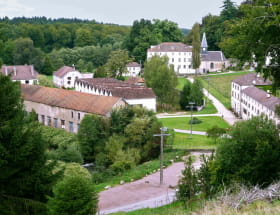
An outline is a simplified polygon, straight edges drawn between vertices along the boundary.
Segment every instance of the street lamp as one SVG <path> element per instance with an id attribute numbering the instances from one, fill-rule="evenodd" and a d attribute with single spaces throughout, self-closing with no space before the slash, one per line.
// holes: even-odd
<path id="1" fill-rule="evenodd" d="M 208 91 L 207 95 L 208 93 L 207 97 L 207 101 L 209 98 L 209 81 L 212 80 L 208 77 L 206 77 L 206 79 L 208 84 L 207 93 Z"/>
<path id="2" fill-rule="evenodd" d="M 166 127 L 161 127 L 160 130 L 161 130 L 161 134 L 155 134 L 152 136 L 159 136 L 161 137 L 160 150 L 160 185 L 164 184 L 163 183 L 163 138 L 164 136 L 168 136 L 171 134 L 167 134 L 163 133 L 165 132 L 169 129 Z"/>
<path id="3" fill-rule="evenodd" d="M 192 118 L 193 114 L 192 115 L 193 111 L 193 105 L 196 103 L 194 102 L 189 102 L 189 103 L 191 110 L 191 120 L 190 124 L 191 136 L 190 138 L 192 139 L 192 130 L 193 116 Z"/>

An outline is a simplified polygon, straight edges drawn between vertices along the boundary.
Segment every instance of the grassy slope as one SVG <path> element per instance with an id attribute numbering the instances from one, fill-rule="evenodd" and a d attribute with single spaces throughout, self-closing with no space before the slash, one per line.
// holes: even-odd
<path id="1" fill-rule="evenodd" d="M 210 93 L 225 105 L 225 107 L 230 108 L 231 88 L 231 81 L 236 78 L 248 73 L 249 72 L 235 72 L 237 73 L 222 74 L 216 75 L 202 76 L 198 78 L 202 80 L 203 85 L 205 89 L 208 89 L 208 84 L 207 80 L 205 80 L 206 77 L 210 79 L 209 82 L 209 89 Z"/>
<path id="2" fill-rule="evenodd" d="M 196 117 L 202 121 L 202 123 L 192 125 L 194 131 L 208 131 L 206 130 L 216 125 L 217 125 L 222 128 L 228 128 L 229 126 L 227 122 L 220 117 L 214 116 L 208 117 L 210 116 L 206 117 Z M 161 121 L 165 127 L 172 128 L 188 130 L 190 130 L 190 124 L 188 123 L 190 119 L 190 117 L 182 117 L 178 118 L 163 118 L 158 120 Z"/>

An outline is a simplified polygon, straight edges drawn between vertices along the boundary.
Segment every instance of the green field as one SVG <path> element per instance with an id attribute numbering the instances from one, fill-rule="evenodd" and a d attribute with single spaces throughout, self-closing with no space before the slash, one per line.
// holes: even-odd
<path id="1" fill-rule="evenodd" d="M 229 109 L 231 105 L 230 98 L 231 100 L 231 81 L 236 78 L 246 74 L 249 72 L 237 72 L 235 73 L 224 74 L 214 75 L 202 76 L 198 78 L 202 81 L 202 82 L 205 89 L 208 89 L 208 83 L 207 78 L 209 78 L 209 92 L 221 102 L 223 103 L 225 107 Z"/>
<path id="2" fill-rule="evenodd" d="M 195 117 L 202 121 L 200 124 L 193 124 L 192 127 L 194 131 L 208 131 L 206 130 L 216 125 L 222 128 L 228 128 L 229 126 L 227 122 L 223 119 L 221 117 L 213 116 L 207 116 L 202 117 Z M 190 130 L 190 127 L 189 120 L 192 118 L 188 117 L 180 117 L 176 118 L 162 118 L 158 120 L 161 121 L 165 127 L 172 128 L 187 130 Z"/>
<path id="3" fill-rule="evenodd" d="M 185 78 L 181 77 L 178 78 L 178 83 L 176 89 L 180 90 L 181 91 L 182 91 L 184 86 L 186 82 L 187 82 L 189 81 Z"/>
<path id="4" fill-rule="evenodd" d="M 194 135 L 179 133 L 176 132 L 175 135 L 173 146 L 174 149 L 216 149 L 217 146 L 212 139 L 202 135 Z"/>

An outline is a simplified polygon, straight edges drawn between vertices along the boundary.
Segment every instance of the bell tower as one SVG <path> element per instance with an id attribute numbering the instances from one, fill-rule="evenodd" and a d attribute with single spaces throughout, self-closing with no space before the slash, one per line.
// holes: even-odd
<path id="1" fill-rule="evenodd" d="M 204 31 L 202 40 L 201 45 L 201 54 L 207 54 L 208 52 L 208 46 L 205 32 Z"/>

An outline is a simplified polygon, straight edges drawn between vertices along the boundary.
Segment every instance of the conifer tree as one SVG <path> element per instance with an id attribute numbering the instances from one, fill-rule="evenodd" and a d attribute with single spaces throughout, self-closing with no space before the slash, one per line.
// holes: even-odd
<path id="1" fill-rule="evenodd" d="M 192 39 L 192 61 L 193 67 L 196 71 L 195 71 L 197 75 L 197 69 L 200 67 L 201 62 L 200 57 L 200 27 L 198 23 L 195 23 L 192 29 L 192 34 L 193 38 Z"/>

